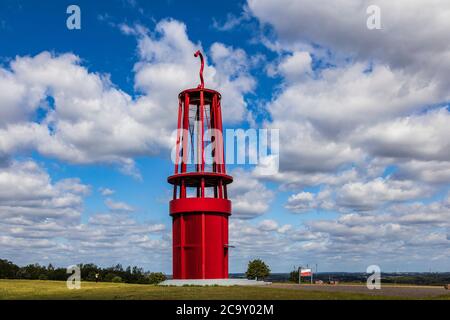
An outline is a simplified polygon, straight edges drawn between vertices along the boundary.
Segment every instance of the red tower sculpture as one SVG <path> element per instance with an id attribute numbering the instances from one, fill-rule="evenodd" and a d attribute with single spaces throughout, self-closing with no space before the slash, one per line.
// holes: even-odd
<path id="1" fill-rule="evenodd" d="M 193 55 L 201 60 L 200 76 L 201 84 L 196 88 L 184 90 L 179 95 L 178 120 L 178 133 L 176 145 L 175 174 L 167 178 L 168 182 L 173 185 L 173 198 L 170 202 L 170 214 L 173 220 L 172 224 L 173 238 L 173 279 L 219 279 L 228 278 L 228 219 L 231 214 L 231 203 L 227 195 L 227 185 L 233 181 L 232 177 L 226 174 L 222 130 L 221 97 L 219 92 L 204 87 L 203 73 L 204 63 L 202 53 L 198 51 Z M 205 133 L 209 139 L 205 142 Z M 206 162 L 205 156 L 211 160 Z M 211 147 L 211 143 L 216 146 Z"/>

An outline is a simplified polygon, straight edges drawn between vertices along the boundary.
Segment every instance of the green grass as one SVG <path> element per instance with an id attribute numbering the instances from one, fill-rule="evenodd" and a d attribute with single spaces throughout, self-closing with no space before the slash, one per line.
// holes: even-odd
<path id="1" fill-rule="evenodd" d="M 236 286 L 230 287 L 163 287 L 151 285 L 140 285 L 134 284 L 82 282 L 80 290 L 68 290 L 65 282 L 59 281 L 17 280 L 0 280 L 0 299 L 104 299 L 108 300 L 113 299 L 181 299 L 239 299 L 273 300 L 284 299 L 306 300 L 311 299 L 394 299 L 396 297 L 376 296 L 372 296 L 363 294 L 349 293 L 338 293 L 294 290 L 286 289 L 262 287 L 240 287 Z"/>

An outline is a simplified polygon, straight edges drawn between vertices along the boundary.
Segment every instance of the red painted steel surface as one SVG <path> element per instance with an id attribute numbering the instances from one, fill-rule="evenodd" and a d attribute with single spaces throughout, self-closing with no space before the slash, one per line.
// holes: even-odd
<path id="1" fill-rule="evenodd" d="M 211 279 L 228 278 L 228 214 L 205 212 L 196 212 L 191 214 L 183 214 L 173 215 L 173 275 L 174 279 Z"/>
<path id="2" fill-rule="evenodd" d="M 170 201 L 170 214 L 172 215 L 186 213 L 204 212 L 207 213 L 221 213 L 225 215 L 231 215 L 231 201 L 227 199 L 211 198 L 184 198 L 182 199 L 177 199 Z"/>
<path id="3" fill-rule="evenodd" d="M 227 196 L 227 185 L 233 182 L 233 178 L 226 173 L 222 132 L 221 97 L 220 93 L 214 90 L 204 88 L 203 74 L 204 62 L 201 52 L 197 51 L 194 57 L 200 57 L 201 65 L 199 76 L 201 82 L 197 88 L 184 90 L 179 95 L 178 120 L 177 124 L 178 132 L 176 149 L 175 170 L 174 175 L 168 177 L 168 182 L 173 185 L 173 199 L 170 203 L 170 211 L 173 221 L 173 279 L 207 279 L 228 278 L 228 219 L 231 214 L 231 202 Z M 213 161 L 210 165 L 206 165 L 205 156 L 206 144 L 205 137 L 207 129 L 214 129 L 221 133 L 207 141 L 215 143 L 216 147 L 209 155 Z M 194 122 L 199 124 L 194 127 Z"/>

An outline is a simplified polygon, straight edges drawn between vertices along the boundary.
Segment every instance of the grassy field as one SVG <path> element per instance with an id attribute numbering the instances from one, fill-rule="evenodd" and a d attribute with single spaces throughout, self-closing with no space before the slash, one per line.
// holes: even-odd
<path id="1" fill-rule="evenodd" d="M 240 300 L 251 299 L 271 300 L 284 299 L 293 299 L 297 300 L 318 299 L 397 299 L 400 297 L 390 296 L 377 296 L 365 294 L 348 292 L 332 292 L 309 290 L 305 291 L 301 290 L 293 290 L 286 288 L 262 287 L 164 287 L 149 285 L 143 285 L 116 283 L 103 283 L 83 282 L 80 290 L 71 290 L 67 289 L 65 282 L 55 281 L 23 280 L 0 280 L 0 299 L 111 299 L 149 299 L 153 300 L 160 299 L 236 299 Z M 435 298 L 449 299 L 450 295 L 443 295 Z"/>

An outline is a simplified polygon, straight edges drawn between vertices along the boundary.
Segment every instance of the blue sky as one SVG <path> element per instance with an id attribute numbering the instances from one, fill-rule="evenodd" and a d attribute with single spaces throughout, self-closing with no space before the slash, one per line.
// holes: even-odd
<path id="1" fill-rule="evenodd" d="M 264 258 L 275 272 L 288 272 L 294 265 L 319 264 L 322 271 L 364 271 L 370 264 L 378 264 L 383 271 L 449 271 L 450 168 L 448 92 L 450 63 L 444 21 L 431 19 L 435 8 L 414 2 L 402 11 L 385 1 L 376 1 L 381 8 L 382 30 L 367 29 L 367 1 L 321 6 L 312 1 L 277 1 L 257 0 L 215 3 L 206 2 L 118 0 L 110 1 L 44 1 L 37 6 L 34 1 L 8 1 L 0 3 L 0 108 L 0 188 L 0 256 L 21 264 L 40 262 L 61 265 L 92 262 L 102 265 L 133 264 L 152 270 L 171 271 L 171 227 L 168 207 L 171 191 L 166 179 L 172 172 L 169 137 L 176 124 L 177 92 L 198 83 L 198 62 L 193 56 L 194 50 L 202 49 L 207 58 L 206 85 L 223 92 L 225 128 L 268 128 L 280 130 L 280 167 L 277 173 L 263 176 L 255 165 L 228 166 L 235 179 L 230 191 L 234 206 L 229 235 L 237 248 L 231 254 L 231 272 L 242 272 L 251 258 Z M 71 3 L 81 7 L 81 30 L 68 30 L 66 9 Z M 407 17 L 425 11 L 416 23 L 429 26 L 435 37 L 425 32 L 414 33 Z M 450 12 L 449 4 L 441 3 Z"/>

